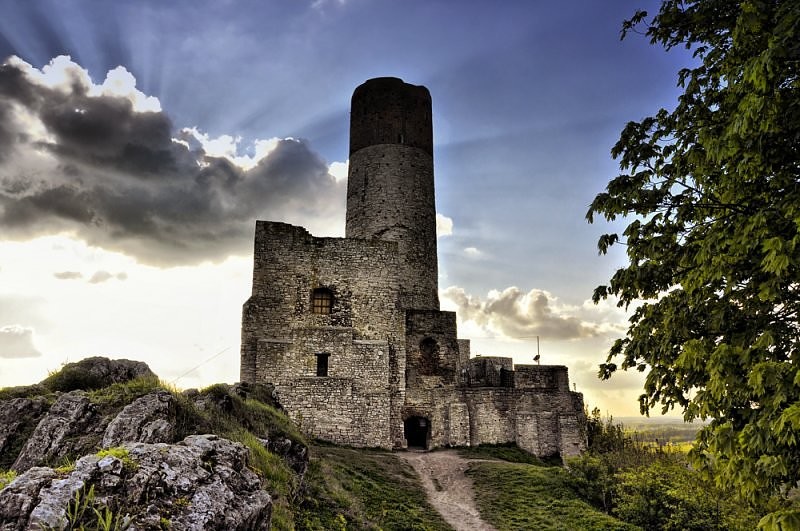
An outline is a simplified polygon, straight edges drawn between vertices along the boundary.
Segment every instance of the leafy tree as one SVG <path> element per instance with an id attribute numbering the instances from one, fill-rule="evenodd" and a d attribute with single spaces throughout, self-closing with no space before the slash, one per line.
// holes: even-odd
<path id="1" fill-rule="evenodd" d="M 771 495 L 784 493 L 800 481 L 800 165 L 800 4 L 797 0 L 664 0 L 654 18 L 640 11 L 623 24 L 622 36 L 642 28 L 652 43 L 668 48 L 685 47 L 694 52 L 694 66 L 679 71 L 678 82 L 683 91 L 674 110 L 660 109 L 655 115 L 627 124 L 612 151 L 622 171 L 592 203 L 586 217 L 591 222 L 598 214 L 609 220 L 628 217 L 624 234 L 604 234 L 597 243 L 602 254 L 615 244 L 625 244 L 630 264 L 618 270 L 607 285 L 596 287 L 593 298 L 617 297 L 619 306 L 634 307 L 626 337 L 616 341 L 599 373 L 606 380 L 619 368 L 647 371 L 644 393 L 639 400 L 643 414 L 659 406 L 665 411 L 678 407 L 686 420 L 711 419 L 701 431 L 691 454 L 695 466 L 715 476 L 721 486 L 734 486 L 751 502 L 762 502 Z M 800 510 L 785 509 L 763 519 L 762 525 L 800 529 Z"/>

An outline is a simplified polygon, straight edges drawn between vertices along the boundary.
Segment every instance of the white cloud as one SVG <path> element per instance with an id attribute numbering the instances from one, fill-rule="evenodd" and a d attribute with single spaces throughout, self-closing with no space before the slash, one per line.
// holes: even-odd
<path id="1" fill-rule="evenodd" d="M 201 132 L 197 127 L 182 128 L 181 137 L 172 140 L 191 148 L 192 141 L 196 142 L 206 155 L 213 157 L 222 157 L 226 158 L 243 170 L 247 171 L 256 167 L 259 162 L 275 150 L 282 140 L 295 140 L 291 138 L 281 139 L 276 137 L 268 139 L 258 139 L 252 142 L 252 154 L 240 154 L 242 139 L 239 135 L 235 137 L 225 134 L 213 138 L 209 134 Z"/>
<path id="2" fill-rule="evenodd" d="M 59 91 L 64 94 L 71 94 L 76 85 L 85 89 L 88 95 L 93 97 L 102 96 L 107 96 L 127 99 L 132 105 L 135 112 L 161 112 L 161 106 L 159 100 L 155 97 L 146 95 L 137 89 L 135 77 L 123 66 L 119 66 L 108 72 L 102 85 L 98 85 L 93 83 L 87 70 L 73 61 L 69 55 L 62 55 L 53 59 L 40 70 L 16 56 L 11 56 L 6 63 L 22 71 L 26 77 L 42 86 Z"/>
<path id="3" fill-rule="evenodd" d="M 453 227 L 453 220 L 450 218 L 439 213 L 436 213 L 436 230 L 437 238 L 452 235 Z"/>
<path id="4" fill-rule="evenodd" d="M 107 271 L 99 270 L 94 273 L 90 278 L 88 282 L 94 284 L 105 282 L 113 277 L 113 275 Z"/>
<path id="5" fill-rule="evenodd" d="M 552 340 L 570 340 L 624 332 L 624 325 L 619 321 L 625 317 L 619 313 L 613 314 L 604 311 L 594 312 L 588 306 L 571 306 L 561 303 L 558 298 L 545 290 L 533 289 L 526 293 L 513 286 L 500 290 L 492 290 L 483 298 L 469 294 L 464 289 L 457 286 L 451 286 L 439 292 L 444 305 L 457 312 L 460 325 L 473 330 L 479 329 L 486 335 L 494 337 L 516 339 L 540 336 Z"/>
<path id="6" fill-rule="evenodd" d="M 349 167 L 349 158 L 346 162 L 341 162 L 335 161 L 330 164 L 328 170 L 329 174 L 333 176 L 337 182 L 343 182 L 347 180 Z"/>
<path id="7" fill-rule="evenodd" d="M 100 94 L 104 96 L 121 97 L 127 99 L 132 103 L 134 111 L 139 112 L 161 112 L 161 107 L 160 102 L 155 96 L 147 96 L 136 88 L 136 82 L 135 77 L 122 66 L 118 67 L 108 72 L 104 83 L 100 86 L 94 85 L 89 94 L 94 95 Z"/>
<path id="8" fill-rule="evenodd" d="M 482 256 L 483 252 L 476 248 L 471 246 L 472 247 L 467 247 L 463 249 L 463 252 L 468 256 L 472 258 L 476 258 Z"/>
<path id="9" fill-rule="evenodd" d="M 55 278 L 63 280 L 70 280 L 79 279 L 83 277 L 82 273 L 74 271 L 64 271 L 60 272 L 55 272 L 53 275 Z"/>
<path id="10" fill-rule="evenodd" d="M 13 325 L 0 327 L 0 358 L 31 358 L 40 357 L 41 353 L 36 349 L 33 343 L 33 329 L 16 324 Z"/>

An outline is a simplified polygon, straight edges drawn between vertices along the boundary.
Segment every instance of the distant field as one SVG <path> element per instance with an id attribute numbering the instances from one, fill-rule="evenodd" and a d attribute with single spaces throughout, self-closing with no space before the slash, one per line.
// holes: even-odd
<path id="1" fill-rule="evenodd" d="M 693 423 L 685 423 L 681 418 L 673 417 L 613 417 L 613 423 L 622 425 L 626 434 L 634 435 L 638 440 L 645 442 L 656 442 L 661 445 L 670 444 L 685 447 L 685 443 L 694 442 L 697 432 L 706 424 L 697 422 Z"/>

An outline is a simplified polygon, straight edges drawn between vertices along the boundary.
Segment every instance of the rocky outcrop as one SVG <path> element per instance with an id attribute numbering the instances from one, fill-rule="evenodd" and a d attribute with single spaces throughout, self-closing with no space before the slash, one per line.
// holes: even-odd
<path id="1" fill-rule="evenodd" d="M 116 383 L 123 383 L 140 377 L 157 378 L 145 362 L 123 359 L 112 360 L 104 357 L 90 357 L 77 362 L 64 365 L 62 369 L 41 383 L 47 385 L 48 381 L 58 381 L 60 376 L 62 380 L 74 380 L 85 385 L 82 389 L 104 387 Z M 59 389 L 63 390 L 73 390 L 71 389 Z"/>
<path id="2" fill-rule="evenodd" d="M 287 437 L 279 436 L 266 440 L 262 439 L 262 443 L 268 451 L 280 456 L 296 473 L 302 477 L 307 470 L 309 460 L 308 451 L 308 447 L 293 440 Z"/>
<path id="3" fill-rule="evenodd" d="M 174 435 L 173 425 L 169 420 L 171 404 L 175 401 L 170 392 L 159 389 L 137 399 L 122 410 L 108 425 L 102 438 L 102 447 L 107 448 L 118 445 L 124 442 L 143 442 L 148 443 L 171 442 Z"/>
<path id="4" fill-rule="evenodd" d="M 20 443 L 28 437 L 39 420 L 49 408 L 48 402 L 41 398 L 16 398 L 0 402 L 0 456 L 7 455 L 17 455 L 12 446 Z M 13 459 L 9 462 L 0 461 L 0 468 L 7 468 L 13 463 Z"/>
<path id="5" fill-rule="evenodd" d="M 102 426 L 97 426 L 100 419 L 96 407 L 82 391 L 74 391 L 60 396 L 38 424 L 11 468 L 18 472 L 22 472 L 36 465 L 54 463 L 61 458 L 82 453 L 87 447 L 91 448 L 99 437 L 98 431 L 102 434 Z"/>
<path id="6" fill-rule="evenodd" d="M 186 530 L 217 529 L 249 531 L 269 529 L 271 512 L 271 496 L 262 489 L 261 479 L 247 467 L 248 451 L 244 446 L 213 435 L 193 435 L 176 444 L 125 443 L 116 453 L 121 455 L 88 455 L 78 460 L 70 473 L 61 475 L 47 468 L 32 468 L 18 477 L 0 493 L 0 530 L 61 529 L 86 522 L 69 521 L 74 512 L 67 509 L 76 497 L 89 508 L 100 512 L 109 511 L 131 530 L 168 529 Z M 83 518 L 97 518 L 92 510 L 86 510 Z"/>
<path id="7" fill-rule="evenodd" d="M 0 390 L 0 472 L 7 468 L 20 474 L 0 491 L 0 531 L 97 527 L 99 515 L 112 515 L 121 528 L 186 530 L 215 529 L 269 529 L 273 501 L 260 476 L 276 472 L 268 467 L 282 467 L 280 474 L 294 475 L 290 489 L 302 490 L 302 479 L 308 467 L 308 449 L 303 439 L 273 398 L 271 388 L 258 385 L 215 385 L 201 391 L 191 390 L 179 394 L 163 389 L 147 366 L 138 362 L 92 358 L 65 367 L 37 385 Z M 207 433 L 216 431 L 246 442 L 250 447 Z M 263 450 L 282 458 L 265 464 Z M 248 466 L 251 450 L 260 457 Z M 74 510 L 78 500 L 84 516 Z"/>

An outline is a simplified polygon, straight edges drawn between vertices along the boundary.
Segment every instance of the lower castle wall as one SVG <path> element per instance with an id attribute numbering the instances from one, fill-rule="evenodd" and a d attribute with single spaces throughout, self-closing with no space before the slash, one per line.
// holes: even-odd
<path id="1" fill-rule="evenodd" d="M 579 393 L 563 392 L 558 390 L 540 391 L 529 389 L 495 388 L 480 388 L 458 389 L 453 387 L 440 389 L 408 389 L 406 393 L 406 405 L 403 417 L 421 416 L 429 419 L 431 428 L 430 439 L 430 448 L 445 446 L 476 446 L 482 444 L 516 443 L 519 447 L 535 455 L 544 457 L 559 454 L 563 457 L 578 455 L 585 447 L 583 427 L 582 397 Z"/>
<path id="2" fill-rule="evenodd" d="M 350 378 L 330 378 L 297 378 L 290 386 L 276 386 L 276 393 L 279 401 L 304 433 L 312 437 L 356 447 L 374 447 L 391 448 L 390 413 L 390 405 L 389 394 L 385 392 L 365 392 Z"/>

